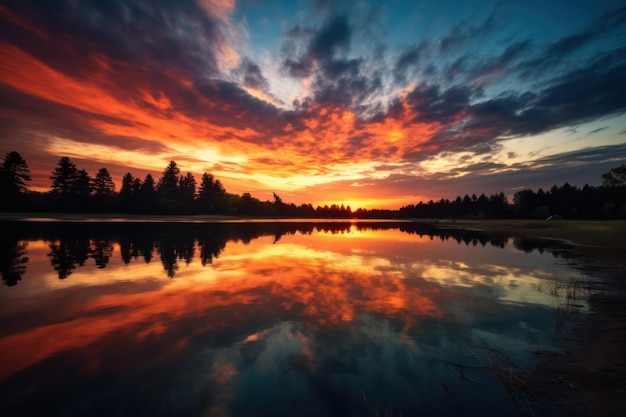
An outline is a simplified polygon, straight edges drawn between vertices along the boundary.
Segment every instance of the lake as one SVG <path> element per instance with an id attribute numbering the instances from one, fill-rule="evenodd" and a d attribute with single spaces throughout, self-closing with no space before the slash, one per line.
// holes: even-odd
<path id="1" fill-rule="evenodd" d="M 571 310 L 584 312 L 587 306 L 584 292 L 575 284 L 586 278 L 570 263 L 570 247 L 562 242 L 511 237 L 491 238 L 477 231 L 440 230 L 424 224 L 387 222 L 236 222 L 232 223 L 98 222 L 0 222 L 0 272 L 4 283 L 0 288 L 0 414 L 6 416 L 34 415 L 59 416 L 468 416 L 523 415 L 507 389 L 517 372 L 530 371 L 543 351 L 558 350 L 563 320 Z"/>

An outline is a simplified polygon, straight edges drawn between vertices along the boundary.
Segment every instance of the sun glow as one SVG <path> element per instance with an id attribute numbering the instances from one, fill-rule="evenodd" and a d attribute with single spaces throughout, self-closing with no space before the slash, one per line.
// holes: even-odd
<path id="1" fill-rule="evenodd" d="M 403 139 L 404 138 L 404 134 L 402 131 L 398 130 L 392 130 L 389 134 L 389 141 L 393 143 Z"/>

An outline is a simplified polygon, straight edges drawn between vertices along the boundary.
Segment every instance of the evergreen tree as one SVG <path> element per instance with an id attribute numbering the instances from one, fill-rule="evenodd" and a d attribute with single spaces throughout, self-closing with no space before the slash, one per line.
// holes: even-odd
<path id="1" fill-rule="evenodd" d="M 77 196 L 86 197 L 90 195 L 92 190 L 91 185 L 92 181 L 89 175 L 86 170 L 82 169 L 77 171 L 76 179 L 73 185 L 72 194 Z"/>
<path id="2" fill-rule="evenodd" d="M 143 182 L 141 190 L 144 197 L 150 197 L 154 194 L 155 190 L 155 182 L 151 174 L 149 173 L 148 173 L 145 178 Z"/>
<path id="3" fill-rule="evenodd" d="M 127 172 L 122 179 L 122 181 L 120 193 L 120 197 L 122 197 L 122 199 L 126 200 L 130 199 L 133 195 L 133 187 L 134 178 L 130 172 Z"/>
<path id="4" fill-rule="evenodd" d="M 51 189 L 53 194 L 57 194 L 63 197 L 73 194 L 76 188 L 76 183 L 78 176 L 78 170 L 75 164 L 66 156 L 60 158 L 58 163 L 50 178 L 52 181 Z"/>
<path id="5" fill-rule="evenodd" d="M 202 210 L 211 213 L 220 212 L 225 209 L 226 197 L 226 192 L 220 181 L 215 179 L 213 175 L 211 174 L 204 173 L 201 179 L 201 183 L 198 195 L 198 202 Z"/>
<path id="6" fill-rule="evenodd" d="M 186 176 L 181 176 L 179 182 L 179 189 L 182 196 L 186 203 L 192 203 L 195 197 L 196 191 L 196 182 L 195 178 L 191 172 L 187 172 Z"/>
<path id="7" fill-rule="evenodd" d="M 166 197 L 171 198 L 175 198 L 179 190 L 179 182 L 180 170 L 177 165 L 175 161 L 171 161 L 163 172 L 162 176 L 159 180 L 157 187 L 157 191 Z"/>
<path id="8" fill-rule="evenodd" d="M 140 178 L 136 177 L 132 182 L 131 188 L 133 197 L 137 197 L 140 196 L 143 184 Z"/>
<path id="9" fill-rule="evenodd" d="M 93 181 L 92 188 L 95 196 L 112 196 L 115 192 L 115 185 L 110 174 L 107 169 L 103 167 L 99 169 Z"/>
<path id="10" fill-rule="evenodd" d="M 26 193 L 28 190 L 27 182 L 31 180 L 30 170 L 26 162 L 18 152 L 13 151 L 6 154 L 4 161 L 0 166 L 0 189 L 3 196 L 13 196 L 20 193 Z"/>

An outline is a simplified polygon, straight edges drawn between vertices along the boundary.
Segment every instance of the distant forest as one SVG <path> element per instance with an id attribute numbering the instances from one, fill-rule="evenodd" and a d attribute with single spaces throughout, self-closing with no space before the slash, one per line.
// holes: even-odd
<path id="1" fill-rule="evenodd" d="M 555 185 L 548 191 L 526 189 L 516 192 L 511 203 L 502 192 L 488 196 L 484 194 L 459 196 L 455 200 L 444 199 L 408 205 L 397 210 L 363 209 L 352 210 L 349 206 L 338 204 L 314 207 L 310 204 L 297 205 L 285 202 L 274 192 L 273 201 L 262 201 L 248 193 L 240 195 L 228 193 L 219 179 L 205 172 L 198 182 L 191 172 L 183 174 L 174 160 L 169 163 L 157 180 L 150 173 L 143 178 L 135 177 L 129 171 L 122 179 L 121 188 L 118 192 L 111 176 L 104 166 L 92 177 L 85 169 L 79 169 L 69 157 L 62 156 L 51 174 L 49 192 L 37 192 L 29 190 L 28 183 L 32 180 L 28 164 L 17 151 L 7 153 L 0 167 L 0 211 L 11 212 L 117 213 L 148 214 L 213 214 L 258 217 L 341 218 L 528 218 L 544 219 L 555 214 L 567 219 L 605 219 L 626 218 L 626 165 L 619 166 L 602 175 L 602 185 L 598 187 L 586 185 L 581 188 L 566 183 L 561 186 Z"/>

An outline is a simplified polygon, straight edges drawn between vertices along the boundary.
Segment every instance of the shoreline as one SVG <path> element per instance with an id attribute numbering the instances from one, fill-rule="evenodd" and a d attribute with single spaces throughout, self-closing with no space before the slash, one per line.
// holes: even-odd
<path id="1" fill-rule="evenodd" d="M 439 224 L 443 228 L 479 230 L 492 235 L 514 235 L 533 238 L 559 239 L 573 244 L 572 267 L 578 270 L 591 281 L 587 285 L 589 292 L 589 312 L 568 316 L 565 330 L 562 336 L 564 342 L 561 352 L 541 352 L 541 356 L 531 372 L 522 376 L 523 385 L 513 387 L 511 395 L 516 396 L 522 412 L 532 417 L 609 417 L 626 416 L 626 356 L 623 352 L 626 341 L 626 254 L 626 222 L 611 221 L 555 222 L 529 221 L 462 221 Z M 519 401 L 520 392 L 525 401 Z"/>
<path id="2" fill-rule="evenodd" d="M 592 278 L 593 291 L 589 298 L 590 311 L 586 314 L 569 317 L 565 334 L 565 343 L 561 352 L 548 352 L 544 354 L 529 375 L 526 383 L 529 396 L 541 408 L 546 410 L 548 416 L 561 417 L 577 416 L 584 417 L 609 417 L 626 415 L 626 355 L 622 354 L 626 342 L 626 279 L 626 261 L 602 259 L 603 266 L 598 266 L 595 259 L 582 259 L 577 262 L 577 266 L 584 275 Z"/>

